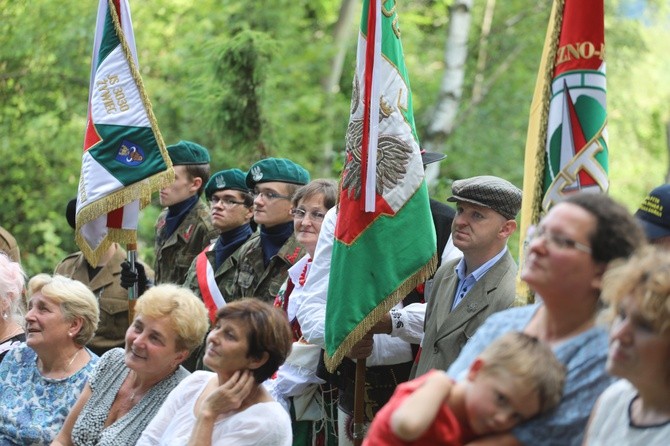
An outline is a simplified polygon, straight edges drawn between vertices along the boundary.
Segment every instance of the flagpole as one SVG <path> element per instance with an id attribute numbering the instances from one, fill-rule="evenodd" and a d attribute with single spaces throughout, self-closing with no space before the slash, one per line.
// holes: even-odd
<path id="1" fill-rule="evenodd" d="M 138 297 L 138 284 L 136 281 L 132 286 L 128 288 L 128 317 L 129 325 L 132 325 L 134 319 L 135 309 L 135 304 Z M 137 259 L 137 243 L 128 243 L 126 246 L 127 256 L 127 260 L 130 265 L 130 269 L 132 273 L 137 273 L 136 263 Z"/>
<path id="2" fill-rule="evenodd" d="M 353 432 L 354 446 L 360 446 L 366 434 L 365 429 L 364 413 L 365 401 L 365 386 L 366 364 L 366 358 L 362 358 L 356 361 L 355 391 L 354 398 L 354 409 Z"/>

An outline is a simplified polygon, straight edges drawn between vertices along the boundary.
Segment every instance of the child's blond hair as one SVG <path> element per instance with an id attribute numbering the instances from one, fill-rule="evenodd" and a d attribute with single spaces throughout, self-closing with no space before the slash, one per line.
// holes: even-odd
<path id="1" fill-rule="evenodd" d="M 480 372 L 500 377 L 500 371 L 504 372 L 536 390 L 538 397 L 540 409 L 539 413 L 545 413 L 556 407 L 561 400 L 566 373 L 565 367 L 556 357 L 549 346 L 535 337 L 519 332 L 511 332 L 503 335 L 490 344 L 479 356 L 483 363 Z"/>

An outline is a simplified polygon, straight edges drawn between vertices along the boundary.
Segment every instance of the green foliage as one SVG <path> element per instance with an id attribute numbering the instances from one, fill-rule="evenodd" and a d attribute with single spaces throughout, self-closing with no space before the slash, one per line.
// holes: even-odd
<path id="1" fill-rule="evenodd" d="M 323 86 L 336 51 L 333 36 L 341 1 L 277 0 L 271 3 L 234 0 L 160 0 L 153 2 L 130 2 L 141 73 L 166 144 L 182 139 L 196 140 L 210 149 L 213 169 L 245 167 L 262 156 L 292 157 L 314 173 L 323 163 L 323 146 L 332 144 L 335 154 L 329 176 L 337 177 L 341 168 L 355 59 L 359 7 L 347 43 L 347 54 L 337 94 L 325 93 Z M 30 274 L 52 270 L 57 262 L 77 248 L 63 214 L 66 202 L 75 195 L 79 174 L 97 2 L 0 0 L 0 152 L 1 168 L 0 224 L 10 230 L 20 243 L 24 264 Z M 551 1 L 511 0 L 496 3 L 483 78 L 486 92 L 479 104 L 471 102 L 485 1 L 474 2 L 463 97 L 456 128 L 446 143 L 447 160 L 441 162 L 442 178 L 432 195 L 444 201 L 453 179 L 480 174 L 500 175 L 521 186 L 527 121 Z M 665 79 L 670 69 L 670 39 L 666 21 L 637 21 L 618 16 L 618 5 L 608 1 L 606 26 L 611 193 L 634 209 L 646 191 L 663 182 L 668 163 L 665 136 L 670 88 Z M 425 133 L 440 86 L 451 0 L 398 2 L 403 45 L 413 93 L 415 115 L 419 136 Z M 152 264 L 154 223 L 160 209 L 156 202 L 142 212 L 138 237 L 140 258 Z M 667 2 L 654 1 L 661 17 L 667 17 Z"/>

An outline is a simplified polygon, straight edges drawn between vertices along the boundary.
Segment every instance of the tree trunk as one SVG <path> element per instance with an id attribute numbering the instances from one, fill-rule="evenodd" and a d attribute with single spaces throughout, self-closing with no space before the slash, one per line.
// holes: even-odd
<path id="1" fill-rule="evenodd" d="M 336 52 L 332 60 L 329 76 L 323 80 L 322 85 L 327 96 L 338 94 L 339 90 L 339 85 L 342 74 L 344 62 L 350 37 L 352 35 L 351 30 L 355 7 L 358 3 L 354 0 L 342 0 L 337 22 L 336 21 L 334 32 L 334 44 Z M 330 177 L 332 174 L 332 165 L 335 155 L 333 151 L 333 142 L 332 136 L 324 143 L 322 163 L 320 170 L 323 177 Z M 334 117 L 331 112 L 326 118 L 332 121 Z"/>
<path id="2" fill-rule="evenodd" d="M 444 153 L 444 143 L 453 129 L 461 99 L 465 69 L 465 62 L 468 51 L 467 45 L 471 19 L 473 0 L 455 0 L 449 9 L 449 24 L 445 50 L 445 70 L 442 78 L 440 90 L 431 121 L 428 126 L 422 146 L 426 151 Z M 435 183 L 439 175 L 439 162 L 426 166 L 426 181 L 429 186 Z"/>

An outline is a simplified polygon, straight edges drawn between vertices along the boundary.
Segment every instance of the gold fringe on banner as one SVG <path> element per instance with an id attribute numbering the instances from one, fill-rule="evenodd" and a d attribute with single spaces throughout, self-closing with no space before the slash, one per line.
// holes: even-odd
<path id="1" fill-rule="evenodd" d="M 349 333 L 331 356 L 324 352 L 324 362 L 329 372 L 333 373 L 339 365 L 347 353 L 380 321 L 382 317 L 407 296 L 417 286 L 432 277 L 437 267 L 438 260 L 436 252 L 432 257 L 428 263 L 421 268 L 404 282 L 394 291 L 381 302 Z"/>
<path id="2" fill-rule="evenodd" d="M 130 70 L 131 75 L 136 85 L 160 152 L 167 169 L 110 194 L 86 206 L 78 212 L 75 236 L 75 241 L 90 264 L 96 267 L 102 255 L 114 242 L 125 244 L 137 242 L 136 230 L 109 228 L 106 236 L 97 247 L 92 248 L 81 234 L 81 228 L 85 225 L 136 200 L 140 201 L 140 209 L 146 207 L 151 201 L 152 193 L 175 182 L 173 166 L 161 134 L 140 74 L 120 23 L 115 6 L 112 0 L 108 0 L 108 7 L 114 26 L 115 30 Z"/>
<path id="3" fill-rule="evenodd" d="M 517 304 L 523 305 L 534 301 L 534 295 L 525 283 L 520 278 L 525 257 L 526 241 L 526 235 L 530 227 L 538 223 L 542 215 L 542 203 L 544 190 L 545 164 L 545 158 L 551 89 L 563 18 L 565 0 L 555 0 L 553 4 L 544 45 L 543 52 L 530 111 L 524 165 L 523 195 L 520 225 L 519 256 L 519 267 L 517 277 Z M 539 123 L 536 112 L 539 108 Z"/>

